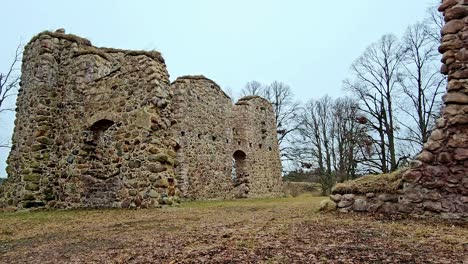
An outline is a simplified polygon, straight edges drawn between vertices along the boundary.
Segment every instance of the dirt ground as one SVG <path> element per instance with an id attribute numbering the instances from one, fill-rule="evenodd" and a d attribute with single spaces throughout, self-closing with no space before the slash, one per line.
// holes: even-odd
<path id="1" fill-rule="evenodd" d="M 432 220 L 398 219 L 378 216 L 316 212 L 323 198 L 303 195 L 293 198 L 198 202 L 185 203 L 177 208 L 138 210 L 84 210 L 10 213 L 0 213 L 0 263 L 464 263 L 468 263 L 468 227 L 466 223 L 443 222 Z"/>

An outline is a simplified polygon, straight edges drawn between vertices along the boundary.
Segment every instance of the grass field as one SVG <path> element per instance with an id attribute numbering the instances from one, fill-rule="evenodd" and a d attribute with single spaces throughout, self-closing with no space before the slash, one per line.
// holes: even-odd
<path id="1" fill-rule="evenodd" d="M 304 195 L 294 198 L 257 199 L 247 200 L 195 202 L 183 203 L 180 207 L 148 210 L 84 210 L 0 213 L 0 263 L 396 263 L 464 263 L 468 250 L 468 230 L 466 224 L 412 219 L 393 219 L 377 215 L 373 216 L 366 215 L 327 213 L 318 212 L 319 202 L 325 198 Z"/>

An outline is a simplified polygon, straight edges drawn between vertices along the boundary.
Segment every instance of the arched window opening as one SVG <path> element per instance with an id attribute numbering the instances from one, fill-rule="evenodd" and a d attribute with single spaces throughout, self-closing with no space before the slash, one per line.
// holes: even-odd
<path id="1" fill-rule="evenodd" d="M 115 122 L 111 120 L 106 119 L 102 119 L 97 121 L 92 125 L 91 125 L 90 130 L 92 133 L 94 143 L 95 142 L 102 136 L 104 132 L 112 126 Z"/>

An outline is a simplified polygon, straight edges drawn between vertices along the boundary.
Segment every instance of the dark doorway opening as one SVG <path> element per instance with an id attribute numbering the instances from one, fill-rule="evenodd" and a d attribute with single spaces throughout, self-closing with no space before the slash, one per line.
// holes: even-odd
<path id="1" fill-rule="evenodd" d="M 234 152 L 233 156 L 233 160 L 232 179 L 233 181 L 237 181 L 245 176 L 245 165 L 246 156 L 245 152 L 241 151 L 242 150 L 238 150 Z"/>

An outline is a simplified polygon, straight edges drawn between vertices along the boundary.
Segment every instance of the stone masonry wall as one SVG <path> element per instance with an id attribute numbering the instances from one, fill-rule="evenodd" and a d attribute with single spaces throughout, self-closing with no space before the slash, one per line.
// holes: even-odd
<path id="1" fill-rule="evenodd" d="M 271 104 L 263 98 L 257 97 L 243 98 L 233 106 L 230 98 L 223 92 L 217 84 L 203 76 L 183 76 L 173 82 L 172 87 L 174 94 L 174 114 L 177 124 L 173 127 L 174 137 L 178 139 L 180 146 L 177 150 L 177 158 L 178 164 L 176 169 L 177 179 L 182 192 L 182 197 L 188 199 L 221 199 L 254 197 L 279 195 L 281 188 L 281 166 L 276 135 L 276 125 Z"/>
<path id="2" fill-rule="evenodd" d="M 172 126 L 171 93 L 165 63 L 159 53 L 128 51 L 93 47 L 88 40 L 60 32 L 43 32 L 35 37 L 25 48 L 23 60 L 21 88 L 18 96 L 16 124 L 13 139 L 13 147 L 8 159 L 8 180 L 3 190 L 5 203 L 22 208 L 42 206 L 57 208 L 88 207 L 151 207 L 173 202 L 173 198 L 166 197 L 174 194 L 176 183 L 174 179 L 175 141 L 168 129 Z"/>
<path id="3" fill-rule="evenodd" d="M 238 175 L 237 184 L 240 185 L 237 196 L 242 197 L 244 193 L 251 197 L 256 197 L 268 195 L 278 195 L 281 191 L 281 163 L 279 155 L 279 147 L 277 141 L 275 116 L 271 104 L 266 100 L 257 96 L 249 96 L 240 99 L 233 107 L 233 115 L 232 119 L 234 123 L 233 128 L 233 153 L 238 150 L 246 153 L 246 160 L 243 175 Z"/>
<path id="4" fill-rule="evenodd" d="M 229 194 L 232 187 L 230 175 L 232 165 L 231 158 L 231 146 L 232 136 L 230 126 L 230 115 L 232 104 L 231 100 L 219 87 L 216 83 L 202 76 L 183 76 L 173 82 L 172 87 L 174 94 L 174 113 L 177 123 L 174 127 L 174 136 L 179 139 L 180 148 L 177 152 L 178 166 L 176 170 L 183 197 L 189 199 L 216 199 L 229 198 Z"/>
<path id="5" fill-rule="evenodd" d="M 447 91 L 443 98 L 445 105 L 441 118 L 437 120 L 436 129 L 432 131 L 430 138 L 424 146 L 422 152 L 417 156 L 417 160 L 412 169 L 403 174 L 404 184 L 404 194 L 402 198 L 400 209 L 405 212 L 422 214 L 428 212 L 452 218 L 463 217 L 468 217 L 468 49 L 468 0 L 444 0 L 438 11 L 443 12 L 446 23 L 441 31 L 442 37 L 439 50 L 443 55 L 442 60 L 443 64 L 441 72 L 448 75 Z"/>
<path id="6" fill-rule="evenodd" d="M 412 163 L 411 168 L 403 174 L 401 189 L 392 194 L 337 194 L 331 196 L 341 211 L 364 211 L 371 212 L 378 211 L 386 213 L 400 213 L 424 216 L 436 216 L 452 219 L 468 219 L 468 43 L 468 0 L 444 0 L 438 10 L 443 12 L 446 23 L 441 31 L 442 36 L 439 50 L 443 55 L 441 72 L 448 75 L 448 83 L 446 93 L 443 97 L 444 105 L 441 118 L 437 120 L 436 125 L 422 151 Z"/>
<path id="7" fill-rule="evenodd" d="M 11 206 L 19 208 L 42 207 L 54 208 L 101 207 L 145 208 L 179 203 L 179 195 L 186 199 L 219 199 L 276 195 L 281 189 L 281 170 L 273 111 L 270 103 L 260 98 L 244 98 L 235 105 L 216 83 L 202 76 L 181 76 L 171 86 L 164 59 L 157 51 L 134 51 L 95 47 L 86 39 L 59 30 L 55 32 L 43 32 L 33 38 L 25 48 L 23 57 L 21 87 L 18 96 L 13 145 L 8 160 L 8 180 L 0 188 L 0 206 Z M 233 135 L 234 130 L 243 131 L 241 135 Z M 243 145 L 233 144 L 239 140 Z"/>

